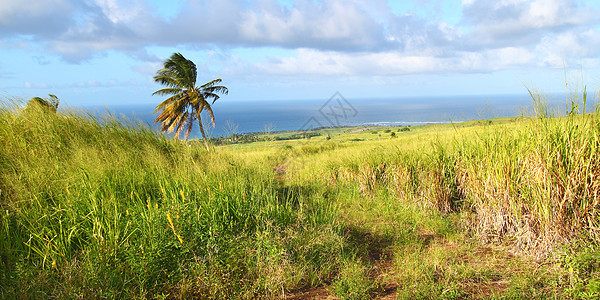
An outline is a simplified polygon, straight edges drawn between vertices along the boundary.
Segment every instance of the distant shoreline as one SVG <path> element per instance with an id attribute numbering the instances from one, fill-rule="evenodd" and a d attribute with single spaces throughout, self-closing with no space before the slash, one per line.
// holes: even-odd
<path id="1" fill-rule="evenodd" d="M 327 100 L 281 101 L 228 102 L 224 99 L 213 106 L 217 127 L 205 126 L 208 135 L 216 137 L 226 137 L 233 133 L 248 135 L 264 134 L 266 132 L 280 134 L 286 132 L 297 132 L 306 127 L 323 128 L 349 127 L 372 126 L 417 126 L 421 125 L 457 123 L 472 120 L 519 116 L 525 110 L 530 109 L 531 99 L 527 94 L 512 95 L 448 96 L 442 97 L 410 97 L 359 99 L 347 98 L 349 104 L 346 109 L 352 108 L 353 113 L 347 115 L 337 106 L 327 106 Z M 154 114 L 155 104 L 145 104 L 105 106 L 87 106 L 93 113 L 98 115 L 110 111 L 116 116 L 123 116 L 131 120 L 137 120 L 148 124 L 152 128 L 159 128 L 153 123 L 158 115 Z M 201 138 L 196 125 L 191 133 L 190 138 Z M 562 104 L 554 95 L 550 100 L 550 104 Z"/>
<path id="2" fill-rule="evenodd" d="M 240 133 L 237 135 L 257 135 L 291 133 L 296 133 L 316 131 L 326 130 L 329 129 L 360 128 L 360 131 L 355 131 L 357 132 L 374 129 L 376 129 L 372 127 L 408 127 L 429 125 L 442 124 L 459 123 L 457 122 L 375 122 L 377 123 L 381 123 L 383 124 L 376 124 L 372 123 L 360 125 L 334 126 L 327 126 L 319 127 L 303 130 L 299 129 L 293 130 L 282 130 L 265 132 L 263 131 L 250 132 Z M 383 123 L 414 123 L 416 124 L 404 125 L 384 125 Z M 462 120 L 458 122 L 463 122 Z"/>

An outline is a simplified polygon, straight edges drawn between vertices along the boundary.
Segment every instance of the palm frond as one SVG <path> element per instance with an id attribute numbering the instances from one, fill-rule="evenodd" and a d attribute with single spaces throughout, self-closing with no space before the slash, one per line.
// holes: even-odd
<path id="1" fill-rule="evenodd" d="M 189 114 L 190 113 L 186 112 L 181 116 L 180 120 L 174 124 L 173 125 L 174 128 L 176 124 L 175 137 L 178 138 L 179 138 L 182 132 L 182 129 L 186 127 L 185 125 L 188 123 L 194 123 L 190 120 L 189 119 Z M 172 127 L 171 130 L 172 131 L 173 131 Z M 186 138 L 187 140 L 187 136 L 186 134 Z"/>
<path id="2" fill-rule="evenodd" d="M 175 103 L 175 102 L 179 102 L 184 101 L 186 100 L 183 100 L 185 94 L 182 92 L 180 93 L 175 95 L 171 97 L 170 97 L 158 105 L 155 109 L 154 113 L 156 113 L 160 111 L 165 109 L 165 107 L 166 107 Z M 184 103 L 180 103 L 180 105 L 182 104 Z"/>
<path id="3" fill-rule="evenodd" d="M 170 87 L 183 88 L 179 79 L 178 78 L 178 74 L 172 70 L 168 69 L 162 69 L 158 71 L 157 70 L 157 75 L 154 76 L 154 81 L 163 85 Z"/>
<path id="4" fill-rule="evenodd" d="M 224 86 L 217 85 L 217 84 L 222 82 L 222 79 L 218 78 L 218 79 L 213 80 L 201 86 L 201 90 L 212 92 L 216 92 L 226 94 L 228 93 L 228 89 Z"/>
<path id="5" fill-rule="evenodd" d="M 181 115 L 186 111 L 186 106 L 184 105 L 186 104 L 181 101 L 175 101 L 164 107 L 162 113 L 156 118 L 155 123 L 167 121 L 167 122 L 171 122 L 168 120 L 173 120 L 177 119 L 177 117 Z"/>
<path id="6" fill-rule="evenodd" d="M 55 95 L 50 93 L 49 95 L 48 102 L 55 108 L 53 109 L 57 109 L 59 104 L 59 98 Z"/>
<path id="7" fill-rule="evenodd" d="M 154 92 L 152 95 L 169 95 L 181 93 L 184 90 L 180 88 L 164 88 L 166 89 L 161 89 Z"/>
<path id="8" fill-rule="evenodd" d="M 203 90 L 208 93 L 220 93 L 226 95 L 228 94 L 228 90 L 227 87 L 223 86 L 212 86 L 204 89 Z"/>
<path id="9" fill-rule="evenodd" d="M 174 53 L 170 58 L 166 60 L 164 64 L 164 68 L 170 70 L 173 74 L 171 76 L 178 79 L 181 86 L 187 88 L 194 87 L 196 82 L 197 74 L 196 66 L 192 61 L 187 59 L 179 53 Z"/>
<path id="10" fill-rule="evenodd" d="M 185 129 L 185 139 L 188 139 L 189 135 L 190 134 L 194 124 L 194 122 L 190 121 L 191 122 L 187 122 Z"/>
<path id="11" fill-rule="evenodd" d="M 211 86 L 215 86 L 214 85 L 219 83 L 222 82 L 222 79 L 218 78 L 213 80 L 209 82 L 208 82 L 201 86 L 202 89 L 205 89 Z"/>
<path id="12" fill-rule="evenodd" d="M 219 78 L 207 83 L 200 87 L 203 93 L 203 97 L 208 100 L 212 99 L 212 103 L 210 104 L 214 104 L 220 97 L 217 93 L 227 95 L 228 93 L 228 88 L 224 86 L 219 85 L 215 85 L 221 82 L 223 81 Z"/>
<path id="13" fill-rule="evenodd" d="M 214 128 L 215 126 L 215 120 L 213 111 L 211 106 L 206 103 L 203 108 L 204 109 L 206 110 L 208 114 L 213 125 Z M 199 115 L 201 112 L 200 110 L 197 114 Z"/>
<path id="14" fill-rule="evenodd" d="M 212 99 L 211 105 L 215 103 L 220 97 L 219 95 L 212 93 L 204 93 L 203 98 L 208 100 Z"/>

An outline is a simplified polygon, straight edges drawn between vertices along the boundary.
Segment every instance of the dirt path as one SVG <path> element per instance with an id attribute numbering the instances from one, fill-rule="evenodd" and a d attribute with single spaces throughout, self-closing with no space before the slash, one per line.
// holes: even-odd
<path id="1" fill-rule="evenodd" d="M 285 295 L 284 299 L 289 300 L 295 300 L 316 299 L 320 300 L 331 299 L 339 299 L 334 296 L 324 287 L 317 287 L 319 288 L 314 288 L 287 294 Z"/>

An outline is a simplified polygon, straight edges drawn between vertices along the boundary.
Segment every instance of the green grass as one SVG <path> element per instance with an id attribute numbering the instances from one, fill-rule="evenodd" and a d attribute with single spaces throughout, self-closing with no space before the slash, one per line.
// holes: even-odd
<path id="1" fill-rule="evenodd" d="M 243 159 L 218 151 L 208 153 L 199 147 L 187 147 L 184 143 L 168 140 L 144 127 L 124 125 L 113 119 L 95 120 L 90 116 L 70 114 L 23 113 L 14 108 L 1 110 L 0 134 L 3 140 L 0 158 L 2 166 L 1 180 L 0 253 L 2 260 L 0 295 L 4 298 L 21 297 L 44 297 L 125 298 L 169 296 L 185 298 L 192 296 L 221 298 L 228 297 L 278 296 L 283 289 L 317 285 L 333 275 L 337 253 L 342 246 L 335 218 L 335 210 L 324 191 L 308 184 L 289 190 L 274 179 L 268 160 Z"/>
<path id="2" fill-rule="evenodd" d="M 182 142 L 168 139 L 139 124 L 125 123 L 109 116 L 99 119 L 85 113 L 24 110 L 8 102 L 0 111 L 0 298 L 240 298 L 307 298 L 319 293 L 345 299 L 368 299 L 386 296 L 402 299 L 525 298 L 595 298 L 599 292 L 598 226 L 600 221 L 598 194 L 600 122 L 596 114 L 573 114 L 558 118 L 546 113 L 534 117 L 508 118 L 402 128 L 392 127 L 323 129 L 309 139 L 287 139 L 299 133 L 281 133 L 259 136 L 260 142 L 218 146 L 207 152 L 199 141 Z"/>

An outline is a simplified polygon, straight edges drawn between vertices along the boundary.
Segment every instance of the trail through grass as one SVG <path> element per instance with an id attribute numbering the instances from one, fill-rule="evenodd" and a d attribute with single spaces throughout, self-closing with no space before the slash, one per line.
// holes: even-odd
<path id="1" fill-rule="evenodd" d="M 358 182 L 351 181 L 338 186 L 336 198 L 339 203 L 339 218 L 345 242 L 343 260 L 336 278 L 330 285 L 288 294 L 289 299 L 328 299 L 332 298 L 349 299 L 424 299 L 503 298 L 562 297 L 560 271 L 552 265 L 543 265 L 530 258 L 516 255 L 509 245 L 481 245 L 465 231 L 461 214 L 449 214 L 423 208 L 420 202 L 411 203 L 399 197 L 392 191 L 373 186 L 369 191 Z M 320 167 L 307 165 L 304 161 L 298 171 Z M 297 174 L 301 179 L 294 179 L 294 174 L 286 173 L 287 180 L 308 180 Z M 319 173 L 312 169 L 311 174 Z M 311 161 L 320 161 L 316 157 Z"/>

